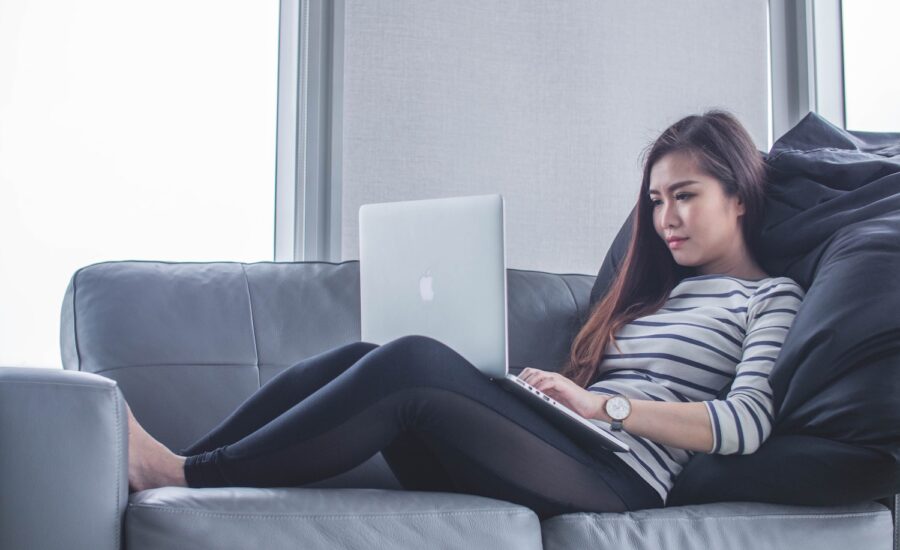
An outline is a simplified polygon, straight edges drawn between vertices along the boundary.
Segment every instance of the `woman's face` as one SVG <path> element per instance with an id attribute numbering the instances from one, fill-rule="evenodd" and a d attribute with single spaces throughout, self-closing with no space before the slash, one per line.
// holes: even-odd
<path id="1" fill-rule="evenodd" d="M 699 274 L 731 274 L 746 264 L 747 258 L 739 217 L 744 213 L 744 207 L 737 197 L 728 197 L 718 180 L 699 171 L 690 155 L 683 153 L 670 153 L 657 161 L 651 168 L 649 195 L 652 207 L 654 228 L 679 265 L 696 267 Z M 672 244 L 666 241 L 671 237 L 687 238 Z M 688 180 L 693 183 L 677 185 Z"/>

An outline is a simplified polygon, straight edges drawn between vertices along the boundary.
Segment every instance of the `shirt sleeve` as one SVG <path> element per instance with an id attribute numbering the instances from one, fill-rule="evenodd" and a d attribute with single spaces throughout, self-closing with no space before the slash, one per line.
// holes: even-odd
<path id="1" fill-rule="evenodd" d="M 760 287 L 748 302 L 747 316 L 747 328 L 742 348 L 742 357 L 736 368 L 735 378 L 725 399 L 705 401 L 713 432 L 712 454 L 752 454 L 767 439 L 772 429 L 774 411 L 773 391 L 769 383 L 769 375 L 805 294 L 804 290 L 796 283 L 788 279 Z"/>

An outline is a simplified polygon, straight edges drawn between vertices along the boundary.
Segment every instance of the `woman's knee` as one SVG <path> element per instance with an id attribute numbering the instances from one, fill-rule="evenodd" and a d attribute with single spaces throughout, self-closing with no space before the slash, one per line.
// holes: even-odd
<path id="1" fill-rule="evenodd" d="M 380 346 L 382 354 L 397 354 L 402 357 L 407 358 L 433 358 L 437 355 L 452 351 L 446 344 L 434 338 L 423 335 L 415 334 L 400 337 Z"/>
<path id="2" fill-rule="evenodd" d="M 329 370 L 337 369 L 341 371 L 345 370 L 370 352 L 379 347 L 377 344 L 361 341 L 356 341 L 329 349 L 307 358 L 285 369 L 285 376 L 290 376 L 294 375 L 305 376 L 304 372 L 309 369 L 312 363 L 320 364 L 324 361 L 320 368 L 330 364 Z"/>
<path id="3" fill-rule="evenodd" d="M 407 335 L 381 345 L 375 354 L 383 364 L 384 372 L 390 371 L 401 371 L 409 369 L 419 374 L 426 372 L 441 372 L 450 365 L 455 367 L 457 363 L 465 363 L 464 359 L 451 348 L 440 341 L 431 337 L 422 335 Z"/>
<path id="4" fill-rule="evenodd" d="M 357 341 L 347 345 L 347 346 L 358 353 L 358 354 L 363 355 L 381 346 L 376 344 L 364 341 Z"/>

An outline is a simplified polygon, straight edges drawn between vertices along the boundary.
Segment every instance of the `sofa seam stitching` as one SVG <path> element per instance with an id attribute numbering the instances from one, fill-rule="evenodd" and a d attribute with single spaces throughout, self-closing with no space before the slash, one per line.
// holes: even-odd
<path id="1" fill-rule="evenodd" d="M 82 267 L 75 272 L 72 281 L 73 292 L 72 297 L 72 310 L 73 332 L 73 338 L 76 352 L 77 370 L 82 372 L 82 365 L 78 335 L 77 310 L 77 279 L 80 273 L 84 268 Z"/>
<path id="2" fill-rule="evenodd" d="M 33 385 L 46 387 L 49 386 L 65 386 L 82 388 L 88 390 L 105 392 L 110 388 L 88 383 L 61 382 L 49 380 L 3 380 L 4 385 L 10 384 Z"/>
<path id="3" fill-rule="evenodd" d="M 804 519 L 832 519 L 839 518 L 876 517 L 881 515 L 883 511 L 874 511 L 870 512 L 865 512 L 845 514 L 819 515 L 812 515 L 808 514 L 794 515 L 789 514 L 781 515 L 737 516 L 712 516 L 700 518 L 640 518 L 618 517 L 604 517 L 601 521 L 659 522 L 685 521 L 690 522 L 729 520 L 736 520 L 779 519 L 785 519 L 789 520 Z M 560 518 L 559 521 L 580 521 L 585 514 L 580 512 L 576 517 Z"/>
<path id="4" fill-rule="evenodd" d="M 900 542 L 900 529 L 898 529 L 897 512 L 897 508 L 898 498 L 896 494 L 893 497 L 893 509 L 890 509 L 892 514 L 892 523 L 894 528 L 893 539 L 893 548 L 896 549 L 898 548 L 898 542 Z"/>
<path id="5" fill-rule="evenodd" d="M 156 264 L 169 265 L 188 264 L 192 265 L 211 264 L 244 264 L 248 263 L 235 260 L 195 260 L 191 261 L 171 260 L 146 260 L 130 259 L 128 260 L 104 260 L 85 265 L 81 269 L 91 268 L 97 266 L 102 266 L 114 264 L 123 264 L 127 263 L 142 264 Z M 253 264 L 300 264 L 309 263 L 339 265 L 354 262 L 360 262 L 356 259 L 354 260 L 345 260 L 338 262 L 323 261 L 319 260 L 295 261 L 263 261 L 249 262 Z"/>
<path id="6" fill-rule="evenodd" d="M 575 316 L 579 324 L 579 327 L 584 324 L 581 313 L 579 310 L 578 305 L 577 299 L 575 297 L 574 292 L 569 284 L 567 279 L 563 277 L 562 280 L 568 291 L 572 300 L 573 306 L 575 312 Z"/>
<path id="7" fill-rule="evenodd" d="M 114 511 L 115 537 L 113 549 L 121 546 L 121 518 L 119 517 L 120 503 L 120 482 L 122 475 L 121 467 L 122 459 L 122 441 L 120 437 L 121 429 L 121 421 L 119 408 L 118 404 L 116 388 L 109 392 L 112 397 L 115 410 L 116 426 L 115 436 L 116 446 L 116 507 Z"/>
<path id="8" fill-rule="evenodd" d="M 261 518 L 272 519 L 294 519 L 299 518 L 322 519 L 359 519 L 389 517 L 416 517 L 423 516 L 430 517 L 451 515 L 455 516 L 482 515 L 486 514 L 495 515 L 534 515 L 533 510 L 495 510 L 487 509 L 483 510 L 439 512 L 426 513 L 418 512 L 409 514 L 401 512 L 368 514 L 364 515 L 354 514 L 339 515 L 335 514 L 253 514 L 222 512 L 210 512 L 133 503 L 129 507 L 139 509 L 188 514 L 211 517 L 224 517 L 242 519 L 257 519 Z"/>
<path id="9" fill-rule="evenodd" d="M 98 266 L 103 266 L 111 264 L 136 263 L 137 264 L 161 264 L 165 265 L 188 264 L 192 265 L 209 264 L 240 264 L 247 265 L 247 262 L 242 262 L 233 260 L 185 261 L 173 260 L 169 261 L 161 260 L 140 260 L 132 259 L 130 260 L 107 260 L 95 262 L 82 267 L 78 271 Z M 346 264 L 359 263 L 359 259 L 351 259 L 338 262 L 319 260 L 291 261 L 263 261 L 249 262 L 254 265 L 260 264 L 281 265 L 304 264 L 321 264 L 339 266 Z M 508 268 L 509 271 L 542 273 L 554 275 L 574 275 L 592 277 L 595 275 L 589 273 L 556 273 L 544 270 L 517 268 Z"/>
<path id="10" fill-rule="evenodd" d="M 253 337 L 255 364 L 257 375 L 258 388 L 261 387 L 261 376 L 259 364 L 259 355 L 253 311 L 252 297 L 249 286 L 249 280 L 246 271 L 246 267 L 244 263 L 240 263 L 245 283 L 245 287 L 247 294 L 251 328 L 251 332 Z"/>
<path id="11" fill-rule="evenodd" d="M 147 363 L 141 364 L 119 365 L 96 370 L 91 372 L 95 374 L 100 374 L 117 370 L 132 368 L 174 367 L 181 368 L 188 366 L 191 367 L 256 367 L 258 368 L 256 364 L 247 362 L 245 363 L 235 363 L 213 362 L 206 363 L 194 362 L 183 362 L 181 363 Z"/>

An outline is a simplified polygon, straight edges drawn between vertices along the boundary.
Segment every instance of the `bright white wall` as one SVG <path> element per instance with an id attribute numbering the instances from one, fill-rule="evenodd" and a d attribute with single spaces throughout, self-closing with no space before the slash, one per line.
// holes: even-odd
<path id="1" fill-rule="evenodd" d="M 278 1 L 249 2 L 213 0 L 130 2 L 118 0 L 0 0 L 0 365 L 60 367 L 58 330 L 61 301 L 69 279 L 77 268 L 99 261 L 134 259 L 177 261 L 257 261 L 273 259 L 275 136 L 278 35 Z"/>

